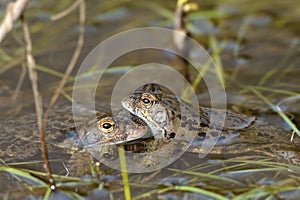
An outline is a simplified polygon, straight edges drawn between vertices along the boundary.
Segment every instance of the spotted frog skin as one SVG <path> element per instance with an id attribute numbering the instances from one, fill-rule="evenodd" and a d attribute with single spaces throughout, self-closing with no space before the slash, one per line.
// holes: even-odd
<path id="1" fill-rule="evenodd" d="M 178 98 L 165 88 L 153 83 L 154 84 L 147 84 L 137 89 L 127 97 L 124 98 L 122 102 L 123 107 L 133 114 L 141 118 L 150 128 L 154 137 L 157 138 L 172 138 L 176 136 L 179 127 L 186 129 L 193 134 L 205 138 L 218 136 L 217 132 L 221 132 L 228 137 L 230 136 L 235 137 L 240 135 L 239 131 L 247 130 L 248 128 L 253 127 L 257 120 L 253 117 L 249 117 L 228 111 L 224 111 L 215 109 L 204 108 L 204 107 L 195 108 L 190 104 Z M 222 115 L 227 116 L 223 127 L 219 124 L 218 120 Z M 213 113 L 216 118 L 212 126 L 210 119 Z M 225 139 L 224 137 L 219 139 Z"/>
<path id="2" fill-rule="evenodd" d="M 215 139 L 217 142 L 215 147 L 211 149 L 210 153 L 214 153 L 221 154 L 225 152 L 232 154 L 268 148 L 272 152 L 288 159 L 299 160 L 299 138 L 295 138 L 292 143 L 290 140 L 290 133 L 273 126 L 265 122 L 258 120 L 253 117 L 249 117 L 228 111 L 225 112 L 221 110 L 199 107 L 199 115 L 197 115 L 197 109 L 188 103 L 178 98 L 165 88 L 154 83 L 144 85 L 136 90 L 127 97 L 124 98 L 122 102 L 123 107 L 133 114 L 141 118 L 149 127 L 153 135 L 156 140 L 164 140 L 167 144 L 169 139 L 183 138 L 186 133 L 195 137 L 190 147 L 190 151 L 198 153 L 205 153 L 206 150 L 202 148 L 203 143 L 211 141 L 210 139 Z M 217 123 L 211 124 L 210 121 L 211 114 L 222 115 L 224 112 L 227 116 L 223 127 Z M 172 148 L 177 148 L 176 142 Z M 184 115 L 181 114 L 182 109 L 184 111 Z M 185 130 L 183 134 L 181 130 Z"/>

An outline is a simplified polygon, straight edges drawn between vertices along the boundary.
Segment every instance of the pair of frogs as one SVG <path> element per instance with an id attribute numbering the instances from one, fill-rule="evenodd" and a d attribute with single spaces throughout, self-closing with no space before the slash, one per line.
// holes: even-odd
<path id="1" fill-rule="evenodd" d="M 98 133 L 102 136 L 96 140 L 98 144 L 123 144 L 132 143 L 143 147 L 131 151 L 151 152 L 162 149 L 156 153 L 151 153 L 140 161 L 143 165 L 150 166 L 157 165 L 159 160 L 172 156 L 179 150 L 187 150 L 205 155 L 208 153 L 220 154 L 225 152 L 229 154 L 236 154 L 244 152 L 267 150 L 273 154 L 291 163 L 298 165 L 300 162 L 298 153 L 300 149 L 299 146 L 300 142 L 299 138 L 295 138 L 293 142 L 290 141 L 290 133 L 260 120 L 233 112 L 194 106 L 177 97 L 166 88 L 154 83 L 148 83 L 137 89 L 122 100 L 122 105 L 124 109 L 119 111 L 114 117 L 109 116 L 98 118 Z M 83 134 L 85 139 L 83 141 L 89 141 L 91 145 L 95 144 L 95 132 L 88 131 Z M 107 158 L 111 158 L 116 153 L 110 149 L 111 154 L 107 153 L 102 155 Z M 224 124 L 217 119 L 225 119 Z M 149 131 L 151 134 L 154 137 L 149 137 Z M 166 145 L 168 148 L 161 148 Z"/>
<path id="2" fill-rule="evenodd" d="M 124 145 L 127 152 L 143 152 L 142 156 L 138 158 L 142 166 L 149 166 L 158 165 L 161 161 L 173 156 L 179 151 L 187 150 L 195 153 L 204 154 L 210 153 L 215 154 L 238 154 L 243 152 L 267 150 L 280 158 L 297 165 L 300 164 L 299 155 L 300 139 L 297 137 L 290 141 L 290 133 L 260 120 L 233 112 L 194 106 L 177 97 L 166 88 L 154 83 L 149 83 L 138 88 L 121 101 L 124 109 L 119 110 L 114 116 L 100 115 L 96 118 L 83 120 L 84 122 L 78 126 L 71 128 L 68 132 L 69 138 L 65 138 L 66 127 L 73 124 L 72 114 L 62 110 L 50 114 L 48 123 L 47 134 L 48 149 L 60 152 L 57 148 L 65 149 L 74 146 L 89 150 L 100 162 L 115 159 L 117 152 L 116 145 Z M 2 139 L 0 143 L 0 158 L 6 161 L 10 158 L 24 161 L 29 157 L 40 155 L 38 134 L 35 121 L 36 116 L 24 115 L 20 119 L 1 122 L 0 127 L 0 132 Z M 224 124 L 219 120 L 225 116 Z M 100 111 L 104 113 L 108 111 Z"/>

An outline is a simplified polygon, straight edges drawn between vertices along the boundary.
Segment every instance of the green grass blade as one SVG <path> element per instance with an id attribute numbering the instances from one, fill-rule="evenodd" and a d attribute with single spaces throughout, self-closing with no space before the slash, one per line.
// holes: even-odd
<path id="1" fill-rule="evenodd" d="M 220 180 L 236 184 L 242 185 L 242 183 L 238 181 L 228 178 L 224 177 L 211 174 L 198 172 L 190 171 L 185 171 L 174 169 L 169 168 L 170 171 L 173 171 L 186 174 L 194 175 L 208 178 L 213 179 Z"/>
<path id="2" fill-rule="evenodd" d="M 253 86 L 255 89 L 265 91 L 276 93 L 281 94 L 289 95 L 293 96 L 297 96 L 300 95 L 300 93 L 292 91 L 285 90 L 279 89 L 269 88 L 261 86 Z"/>
<path id="3" fill-rule="evenodd" d="M 283 170 L 287 170 L 283 168 L 275 167 L 277 168 L 268 168 L 252 169 L 240 170 L 228 172 L 226 172 L 226 175 L 240 174 L 244 174 L 248 173 L 246 174 L 261 172 L 274 171 Z"/>
<path id="4" fill-rule="evenodd" d="M 51 188 L 49 187 L 43 197 L 43 200 L 48 200 L 52 192 Z"/>
<path id="5" fill-rule="evenodd" d="M 0 171 L 3 171 L 14 174 L 15 175 L 19 176 L 25 179 L 29 179 L 28 180 L 40 185 L 45 186 L 49 186 L 46 183 L 39 179 L 33 176 L 29 173 L 25 171 L 18 169 L 10 167 L 4 166 L 0 166 Z"/>
<path id="6" fill-rule="evenodd" d="M 219 194 L 212 192 L 199 188 L 188 186 L 173 186 L 175 187 L 171 189 L 182 191 L 185 191 L 198 193 L 203 195 L 211 197 L 218 200 L 227 200 L 229 199 Z"/>
<path id="7" fill-rule="evenodd" d="M 295 133 L 297 133 L 298 136 L 300 136 L 300 132 L 294 123 L 287 117 L 285 113 L 280 110 L 279 111 L 275 105 L 274 105 L 265 97 L 258 91 L 253 87 L 249 86 L 248 89 L 253 92 L 253 93 L 259 97 L 266 103 L 276 112 L 277 112 L 280 117 L 290 126 Z"/>
<path id="8" fill-rule="evenodd" d="M 40 71 L 45 73 L 49 73 L 48 74 L 62 78 L 64 75 L 64 74 L 52 69 L 50 69 L 50 68 L 39 65 L 36 65 L 35 68 Z M 69 79 L 71 79 L 70 77 Z"/>
<path id="9" fill-rule="evenodd" d="M 122 174 L 123 183 L 124 187 L 124 192 L 125 198 L 126 200 L 130 200 L 131 199 L 131 195 L 129 181 L 127 170 L 126 163 L 125 153 L 124 148 L 121 144 L 119 147 L 118 145 L 118 149 L 119 155 L 120 163 Z"/>
<path id="10" fill-rule="evenodd" d="M 133 200 L 137 200 L 151 197 L 151 195 L 155 194 L 159 194 L 169 191 L 169 188 L 164 188 L 162 189 L 156 189 L 142 194 L 138 196 L 132 198 Z"/>

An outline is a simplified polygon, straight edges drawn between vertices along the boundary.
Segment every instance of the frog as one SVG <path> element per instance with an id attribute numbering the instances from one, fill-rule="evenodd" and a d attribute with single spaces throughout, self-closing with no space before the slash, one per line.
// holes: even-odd
<path id="1" fill-rule="evenodd" d="M 260 151 L 263 149 L 267 149 L 275 154 L 285 158 L 299 165 L 299 146 L 300 142 L 299 138 L 294 138 L 293 142 L 289 141 L 291 133 L 251 116 L 247 116 L 229 111 L 214 109 L 200 106 L 196 108 L 192 105 L 181 98 L 176 96 L 166 88 L 156 83 L 148 83 L 138 88 L 122 100 L 122 106 L 130 112 L 143 120 L 148 126 L 153 134 L 154 140 L 159 141 L 164 140 L 160 143 L 168 143 L 176 142 L 170 148 L 175 150 L 180 143 L 184 142 L 190 144 L 189 151 L 201 154 L 206 154 L 208 150 L 212 154 L 221 154 L 225 152 L 233 154 L 250 151 Z M 213 114 L 218 117 L 223 115 L 225 112 L 225 122 L 223 126 L 217 122 L 211 123 L 210 118 Z M 212 149 L 205 149 L 205 144 L 212 141 L 215 142 Z M 188 140 L 185 140 L 185 134 L 188 134 Z M 152 158 L 154 164 L 157 159 Z M 190 139 L 191 135 L 195 138 Z"/>
<path id="2" fill-rule="evenodd" d="M 80 112 L 84 113 L 88 113 L 92 115 L 83 116 L 77 124 L 74 123 L 72 110 L 72 106 L 59 106 L 50 112 L 46 130 L 46 142 L 48 151 L 52 154 L 57 153 L 65 153 L 70 155 L 70 162 L 73 168 L 77 168 L 76 165 L 80 166 L 83 158 L 88 158 L 92 159 L 92 156 L 87 156 L 86 149 L 99 148 L 96 150 L 102 153 L 100 157 L 104 161 L 110 158 L 106 152 L 110 152 L 111 145 L 119 144 L 143 137 L 148 132 L 148 128 L 141 120 L 124 109 L 117 110 L 113 115 L 108 111 L 104 109 L 96 112 L 84 108 L 80 108 Z M 27 113 L 16 118 L 4 120 L 0 123 L 0 134 L 2 139 L 0 143 L 0 158 L 7 164 L 11 162 L 26 161 L 40 158 L 41 156 L 39 135 L 37 130 L 36 115 Z M 82 170 L 76 169 L 76 171 L 84 171 Z M 84 165 L 88 167 L 87 163 Z M 80 175 L 76 173 L 73 175 Z"/>

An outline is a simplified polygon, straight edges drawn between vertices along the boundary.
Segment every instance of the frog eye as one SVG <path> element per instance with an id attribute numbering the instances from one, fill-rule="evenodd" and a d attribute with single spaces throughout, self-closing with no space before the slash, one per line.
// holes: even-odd
<path id="1" fill-rule="evenodd" d="M 109 118 L 105 118 L 99 121 L 99 128 L 102 132 L 106 133 L 110 133 L 114 131 L 115 127 L 115 123 L 113 119 Z"/>
<path id="2" fill-rule="evenodd" d="M 154 104 L 155 102 L 155 97 L 154 99 L 153 95 L 146 93 L 144 95 L 143 93 L 140 99 L 140 101 L 143 107 L 147 109 L 151 108 Z"/>

